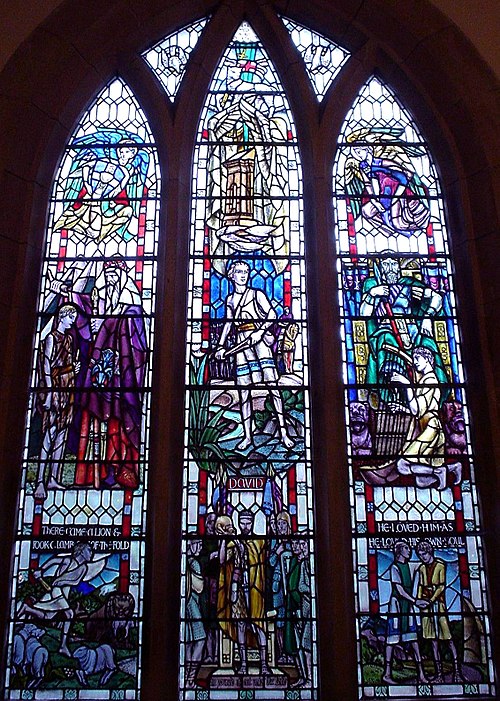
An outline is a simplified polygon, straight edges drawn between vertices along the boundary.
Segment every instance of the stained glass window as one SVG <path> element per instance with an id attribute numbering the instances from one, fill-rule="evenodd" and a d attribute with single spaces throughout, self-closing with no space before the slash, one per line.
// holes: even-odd
<path id="1" fill-rule="evenodd" d="M 328 89 L 336 76 L 349 57 L 348 52 L 323 36 L 311 30 L 288 19 L 283 18 L 284 23 L 290 34 L 291 39 L 303 58 L 308 75 L 319 102 L 323 99 Z"/>
<path id="2" fill-rule="evenodd" d="M 149 65 L 161 83 L 170 99 L 174 100 L 185 72 L 188 59 L 198 40 L 209 18 L 204 18 L 168 36 L 158 44 L 143 54 L 143 58 Z"/>
<path id="3" fill-rule="evenodd" d="M 196 133 L 195 154 L 177 153 L 193 160 L 189 261 L 188 280 L 183 461 L 166 469 L 182 470 L 179 698 L 183 701 L 311 701 L 318 696 L 315 530 L 309 382 L 308 301 L 301 159 L 293 115 L 276 71 L 253 28 L 245 21 L 231 40 L 213 74 Z M 5 699 L 139 701 L 140 688 L 152 356 L 154 342 L 160 177 L 156 145 L 139 103 L 122 80 L 113 80 L 82 116 L 62 155 L 50 197 L 38 300 L 17 516 L 9 616 Z M 373 77 L 359 94 L 342 127 L 334 169 L 335 232 L 348 455 L 337 457 L 349 467 L 360 698 L 493 698 L 495 694 L 485 568 L 454 281 L 444 204 L 436 166 L 413 118 L 387 86 Z M 311 103 L 336 97 L 334 80 L 350 55 L 323 35 L 281 17 L 312 86 Z M 173 103 L 182 84 L 189 59 L 209 20 L 205 17 L 173 33 L 142 55 Z M 317 336 L 331 349 L 331 329 L 321 328 Z M 336 553 L 322 551 L 332 564 Z M 172 652 L 159 648 L 159 660 Z"/>
<path id="4" fill-rule="evenodd" d="M 135 699 L 139 698 L 149 414 L 154 320 L 158 211 L 160 176 L 156 150 L 146 119 L 128 86 L 116 79 L 102 91 L 80 121 L 63 154 L 50 199 L 44 261 L 40 287 L 20 495 L 10 618 L 6 699 Z"/>
<path id="5" fill-rule="evenodd" d="M 340 136 L 334 174 L 334 193 L 337 216 L 336 233 L 342 326 L 346 416 L 348 432 L 359 665 L 362 697 L 412 698 L 419 696 L 454 698 L 494 695 L 483 550 L 471 445 L 464 370 L 461 359 L 453 267 L 449 249 L 447 224 L 438 175 L 427 146 L 407 110 L 381 81 L 373 77 L 361 92 L 346 119 Z"/>
<path id="6" fill-rule="evenodd" d="M 293 118 L 278 77 L 262 45 L 249 24 L 243 22 L 223 55 L 208 93 L 200 121 L 194 159 L 190 255 L 186 381 L 186 441 L 184 466 L 180 683 L 182 699 L 240 699 L 245 693 L 256 699 L 315 698 L 317 684 L 312 475 L 310 449 L 307 324 L 301 167 Z"/>

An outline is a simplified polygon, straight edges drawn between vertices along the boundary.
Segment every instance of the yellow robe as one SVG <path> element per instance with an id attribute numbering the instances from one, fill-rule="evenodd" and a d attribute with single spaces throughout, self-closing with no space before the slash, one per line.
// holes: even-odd
<path id="1" fill-rule="evenodd" d="M 428 608 L 422 610 L 422 634 L 424 639 L 439 640 L 451 640 L 451 633 L 446 614 L 445 598 L 446 574 L 445 563 L 436 558 L 430 565 L 422 563 L 418 570 L 419 578 L 417 598 L 429 602 Z"/>
<path id="2" fill-rule="evenodd" d="M 444 453 L 445 439 L 444 432 L 439 415 L 440 390 L 435 372 L 429 371 L 421 377 L 415 389 L 415 395 L 418 408 L 416 419 L 416 426 L 412 427 L 402 451 L 402 456 L 407 460 L 414 463 L 425 464 L 434 467 L 438 467 L 444 465 Z"/>
<path id="3" fill-rule="evenodd" d="M 226 552 L 226 561 L 220 568 L 217 604 L 217 614 L 222 631 L 233 640 L 237 642 L 237 622 L 242 619 L 260 628 L 264 628 L 264 621 L 265 611 L 264 604 L 265 542 L 263 538 L 238 541 L 246 553 L 246 562 L 241 562 L 241 558 L 237 543 L 233 541 L 228 542 Z M 247 644 L 252 647 L 257 647 L 257 641 L 247 625 Z M 248 580 L 248 594 L 244 584 Z"/>

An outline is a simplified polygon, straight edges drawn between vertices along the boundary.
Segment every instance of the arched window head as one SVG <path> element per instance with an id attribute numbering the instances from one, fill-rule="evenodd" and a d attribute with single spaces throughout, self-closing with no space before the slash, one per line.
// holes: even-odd
<path id="1" fill-rule="evenodd" d="M 349 57 L 349 53 L 332 41 L 309 29 L 286 18 L 282 18 L 293 42 L 303 59 L 305 67 L 318 101 L 322 101 L 328 89 L 338 73 Z"/>
<path id="2" fill-rule="evenodd" d="M 143 53 L 143 57 L 161 83 L 170 100 L 174 101 L 186 69 L 190 54 L 196 45 L 209 18 L 205 18 L 187 26 L 168 36 L 159 43 L 149 50 Z"/>
<path id="3" fill-rule="evenodd" d="M 122 79 L 109 82 L 82 116 L 62 154 L 51 191 L 38 297 L 13 561 L 11 602 L 7 632 L 6 699 L 136 701 L 146 694 L 172 694 L 172 650 L 179 650 L 179 698 L 183 701 L 313 701 L 319 698 L 318 628 L 323 628 L 323 693 L 340 688 L 362 698 L 493 698 L 495 693 L 484 558 L 448 228 L 437 166 L 414 120 L 388 86 L 375 76 L 362 88 L 341 129 L 334 168 L 335 237 L 348 456 L 335 439 L 340 414 L 335 382 L 336 335 L 322 313 L 332 286 L 324 259 L 330 193 L 325 195 L 322 166 L 334 147 L 331 139 L 318 154 L 320 130 L 341 100 L 336 79 L 350 55 L 330 39 L 274 12 L 270 5 L 248 9 L 288 61 L 289 95 L 252 25 L 243 21 L 224 52 L 222 33 L 234 16 L 225 3 L 213 7 L 217 33 L 207 17 L 185 25 L 142 54 L 140 62 L 121 53 L 144 39 L 143 32 L 98 50 L 101 67 L 130 59 L 137 80 L 148 65 L 172 103 L 199 82 L 187 67 L 198 51 L 212 77 L 199 119 L 192 114 L 198 99 L 185 99 L 182 116 L 159 100 L 154 124 L 163 124 L 162 145 L 177 165 L 165 217 L 176 259 L 158 260 L 160 174 L 156 144 L 140 104 Z M 159 455 L 153 503 L 157 528 L 151 553 L 150 619 L 143 622 L 147 487 L 157 264 L 168 290 L 158 382 L 159 430 L 150 452 Z M 351 566 L 345 557 L 345 519 L 350 508 L 356 612 L 359 690 L 348 657 L 343 681 L 343 643 L 354 666 L 349 639 L 338 641 L 352 612 L 344 612 Z M 316 408 L 318 444 L 313 462 L 309 386 L 311 356 L 325 401 Z M 344 35 L 360 48 L 355 65 L 381 54 L 373 32 L 367 47 L 361 35 L 362 12 Z M 310 179 L 315 211 L 308 210 L 313 249 L 304 232 L 303 176 Z M 179 369 L 178 349 L 185 328 L 171 328 L 185 306 L 186 271 L 188 279 L 185 365 Z M 304 144 L 313 146 L 301 164 L 298 135 L 289 104 L 300 104 Z M 186 15 L 186 3 L 147 18 L 155 26 Z M 317 536 L 321 539 L 327 581 L 317 582 Z M 142 628 L 150 623 L 148 666 L 142 666 Z M 97 37 L 85 31 L 81 43 L 89 57 L 95 54 Z M 309 347 L 309 310 L 314 309 L 317 355 Z M 313 488 L 314 475 L 322 491 L 317 532 Z M 175 508 L 182 519 L 177 568 L 175 551 Z M 348 479 L 338 471 L 348 462 L 350 504 L 341 503 Z M 183 167 L 193 161 L 190 203 Z M 320 292 L 306 281 L 311 269 L 325 285 Z M 178 389 L 184 371 L 186 389 L 179 419 Z M 40 84 L 32 81 L 33 104 L 42 104 Z M 145 79 L 151 111 L 158 90 Z M 34 57 L 45 40 L 28 42 Z M 223 56 L 214 70 L 207 63 L 212 55 Z M 320 583 L 323 609 L 317 609 L 316 586 Z M 66 104 L 66 95 L 50 101 L 50 105 Z M 191 210 L 190 232 L 183 225 Z M 25 130 L 29 143 L 41 143 Z M 22 161 L 20 172 L 34 172 Z"/>
<path id="4" fill-rule="evenodd" d="M 491 695 L 493 679 L 480 524 L 469 431 L 465 376 L 461 361 L 453 267 L 439 179 L 429 150 L 410 114 L 382 81 L 374 77 L 363 87 L 342 127 L 334 170 L 337 251 L 341 306 L 346 415 L 351 492 L 359 670 L 362 697 L 406 698 L 420 694 L 458 698 Z"/>
<path id="5" fill-rule="evenodd" d="M 156 149 L 144 114 L 127 85 L 117 78 L 101 92 L 81 119 L 65 149 L 54 180 L 48 216 L 44 261 L 40 284 L 29 403 L 23 459 L 8 645 L 7 698 L 63 698 L 60 681 L 64 680 L 64 698 L 83 698 L 90 688 L 101 698 L 137 698 L 140 672 L 151 358 L 153 347 L 158 208 L 160 177 Z"/>
<path id="6" fill-rule="evenodd" d="M 288 699 L 294 686 L 313 699 L 317 688 L 316 620 L 312 475 L 309 414 L 307 318 L 302 211 L 302 176 L 294 124 L 284 91 L 268 56 L 249 23 L 241 24 L 216 70 L 202 111 L 194 157 L 189 285 L 186 413 L 183 524 L 180 697 L 190 699 L 195 689 L 207 699 L 232 698 L 250 688 L 261 698 Z"/>

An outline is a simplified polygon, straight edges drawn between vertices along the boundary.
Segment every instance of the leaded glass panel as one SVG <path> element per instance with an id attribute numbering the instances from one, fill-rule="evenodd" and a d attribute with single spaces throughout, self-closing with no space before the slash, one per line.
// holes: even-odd
<path id="1" fill-rule="evenodd" d="M 346 416 L 350 473 L 359 666 L 362 698 L 385 696 L 398 699 L 425 696 L 455 698 L 494 695 L 485 571 L 466 396 L 465 374 L 461 360 L 453 266 L 449 251 L 447 225 L 438 175 L 427 146 L 407 110 L 381 81 L 373 77 L 361 92 L 345 121 L 339 140 L 334 175 L 339 291 L 341 305 Z"/>
<path id="2" fill-rule="evenodd" d="M 160 81 L 169 98 L 173 101 L 177 94 L 178 89 L 183 78 L 190 55 L 196 44 L 209 18 L 204 18 L 170 35 L 155 46 L 144 53 L 143 57 Z"/>
<path id="3" fill-rule="evenodd" d="M 313 527 L 313 507 L 308 388 L 309 379 L 301 166 L 292 115 L 276 72 L 253 29 L 245 22 L 240 26 L 218 66 L 202 112 L 194 157 L 187 342 L 183 516 L 180 698 L 239 699 L 245 693 L 256 699 L 315 698 L 317 685 L 315 577 Z"/>
<path id="4" fill-rule="evenodd" d="M 6 699 L 135 699 L 139 698 L 149 417 L 153 339 L 160 175 L 156 150 L 147 122 L 134 96 L 123 82 L 116 79 L 104 89 L 81 119 L 62 156 L 50 199 L 44 260 L 40 288 L 22 472 L 10 615 Z"/>
<path id="5" fill-rule="evenodd" d="M 338 73 L 349 57 L 349 53 L 332 41 L 309 29 L 286 18 L 282 18 L 294 44 L 300 53 L 305 65 L 307 73 L 317 97 L 321 101 Z"/>

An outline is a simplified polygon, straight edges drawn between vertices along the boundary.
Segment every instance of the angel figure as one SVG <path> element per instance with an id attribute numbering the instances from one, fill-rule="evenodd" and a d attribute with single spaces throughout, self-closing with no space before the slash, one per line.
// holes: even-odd
<path id="1" fill-rule="evenodd" d="M 34 572 L 34 578 L 41 583 L 46 592 L 39 600 L 32 603 L 24 602 L 20 607 L 18 613 L 19 618 L 33 617 L 44 620 L 50 620 L 61 617 L 63 621 L 59 653 L 71 656 L 67 643 L 70 629 L 75 613 L 69 601 L 70 591 L 84 582 L 89 582 L 100 574 L 105 567 L 107 555 L 95 556 L 92 546 L 86 542 L 79 542 L 74 545 L 71 553 L 55 555 L 44 562 L 40 568 Z M 50 584 L 45 581 L 44 575 L 54 575 Z"/>
<path id="2" fill-rule="evenodd" d="M 356 221 L 361 216 L 388 235 L 402 234 L 407 237 L 425 230 L 430 220 L 430 205 L 427 191 L 419 175 L 414 171 L 411 158 L 426 155 L 421 147 L 408 144 L 401 140 L 403 130 L 399 128 L 379 127 L 381 128 L 362 128 L 348 134 L 346 140 L 351 147 L 352 155 L 346 161 L 344 174 L 346 191 L 348 195 L 353 216 Z"/>
<path id="3" fill-rule="evenodd" d="M 210 118 L 208 125 L 209 141 L 218 142 L 212 149 L 209 160 L 208 202 L 207 223 L 211 231 L 211 255 L 226 257 L 238 253 L 261 251 L 272 256 L 286 255 L 288 248 L 284 231 L 285 211 L 283 205 L 283 194 L 287 192 L 287 125 L 284 119 L 271 115 L 271 108 L 258 96 L 233 94 L 224 107 Z M 225 260 L 214 258 L 213 267 L 221 274 L 225 273 Z M 282 260 L 273 260 L 278 273 L 287 264 Z"/>
<path id="4" fill-rule="evenodd" d="M 222 107 L 231 97 L 231 93 L 238 91 L 248 92 L 250 83 L 255 91 L 270 89 L 275 90 L 275 81 L 273 72 L 270 68 L 269 61 L 260 48 L 258 38 L 249 24 L 245 21 L 240 26 L 234 37 L 234 41 L 231 53 L 224 58 L 223 67 L 216 80 L 219 82 L 218 88 L 227 90 L 222 99 Z"/>
<path id="5" fill-rule="evenodd" d="M 133 236 L 128 229 L 132 218 L 138 214 L 141 199 L 144 194 L 144 187 L 149 161 L 149 157 L 145 149 L 139 147 L 140 140 L 138 136 L 122 130 L 103 130 L 77 139 L 73 145 L 79 147 L 71 166 L 64 193 L 64 200 L 71 202 L 54 224 L 54 231 L 66 230 L 87 242 L 91 240 L 98 244 L 112 235 L 127 241 Z"/>

